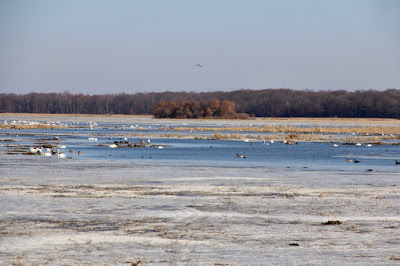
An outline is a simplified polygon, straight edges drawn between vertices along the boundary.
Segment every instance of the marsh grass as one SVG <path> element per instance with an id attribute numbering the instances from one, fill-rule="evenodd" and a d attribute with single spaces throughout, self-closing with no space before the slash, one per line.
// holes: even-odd
<path id="1" fill-rule="evenodd" d="M 346 127 L 304 127 L 281 125 L 283 126 L 272 125 L 274 126 L 247 127 L 174 127 L 170 130 L 179 131 L 196 131 L 200 132 L 209 131 L 225 131 L 248 132 L 277 133 L 340 133 L 371 134 L 400 134 L 400 126 L 374 126 L 352 127 L 354 126 Z"/>
<path id="2" fill-rule="evenodd" d="M 229 134 L 223 134 L 219 132 L 215 133 L 211 136 L 207 138 L 210 139 L 216 140 L 229 139 L 244 139 L 245 137 L 244 135 L 240 134 L 233 134 L 235 133 Z"/>
<path id="3" fill-rule="evenodd" d="M 124 134 L 114 134 L 115 137 L 149 138 L 172 138 L 185 139 L 208 140 L 242 140 L 247 139 L 260 142 L 265 141 L 290 141 L 313 142 L 333 142 L 350 143 L 353 145 L 359 142 L 363 143 L 380 144 L 384 144 L 383 141 L 400 139 L 398 135 L 368 135 L 364 134 L 360 135 L 351 135 L 332 133 L 333 134 L 306 132 L 293 133 L 277 132 L 253 132 L 258 134 L 249 134 L 251 133 L 242 134 L 238 129 L 236 132 L 228 133 L 217 132 L 211 133 L 206 132 L 202 134 L 197 133 L 191 133 L 189 129 L 187 133 L 149 133 L 136 133 L 132 132 Z"/>
<path id="4" fill-rule="evenodd" d="M 260 140 L 292 141 L 315 142 L 341 142 L 349 145 L 354 144 L 359 142 L 368 143 L 382 144 L 383 141 L 400 139 L 400 127 L 392 126 L 374 126 L 356 127 L 352 126 L 328 127 L 315 127 L 279 126 L 272 126 L 248 127 L 175 127 L 169 129 L 180 132 L 203 132 L 207 135 L 207 132 L 216 132 L 202 139 L 212 139 L 218 140 L 229 139 L 235 139 L 239 140 L 244 139 Z M 203 138 L 197 133 L 195 139 L 201 139 Z M 257 135 L 251 133 L 259 133 Z"/>

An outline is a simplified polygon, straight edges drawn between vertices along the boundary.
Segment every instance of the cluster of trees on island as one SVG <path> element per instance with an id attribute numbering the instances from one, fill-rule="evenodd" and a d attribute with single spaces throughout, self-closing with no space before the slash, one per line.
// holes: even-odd
<path id="1" fill-rule="evenodd" d="M 232 110 L 233 105 L 236 113 L 245 113 L 251 116 L 266 117 L 358 117 L 387 118 L 400 118 L 400 90 L 390 89 L 382 91 L 372 90 L 364 90 L 351 92 L 343 90 L 331 91 L 317 91 L 282 89 L 253 90 L 245 89 L 228 92 L 175 92 L 123 94 L 87 95 L 82 94 L 58 93 L 0 94 L 0 112 L 29 113 L 93 114 L 153 114 L 158 117 L 166 117 L 168 113 L 175 117 L 211 117 L 231 115 L 223 110 L 216 111 L 209 105 L 215 100 L 228 105 Z"/>
<path id="2" fill-rule="evenodd" d="M 232 101 L 226 100 L 221 101 L 217 99 L 214 99 L 210 101 L 201 101 L 201 102 L 193 100 L 185 102 L 166 102 L 162 101 L 157 104 L 154 109 L 153 112 L 154 117 L 159 118 L 218 118 L 237 119 L 239 118 L 244 119 L 249 117 L 248 114 L 243 113 L 239 114 L 235 111 L 235 105 Z"/>

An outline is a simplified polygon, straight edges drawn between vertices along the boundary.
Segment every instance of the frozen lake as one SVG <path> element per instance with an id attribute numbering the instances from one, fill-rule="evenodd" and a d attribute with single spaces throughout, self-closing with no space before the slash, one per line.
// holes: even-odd
<path id="1" fill-rule="evenodd" d="M 35 121 L 67 126 L 60 129 L 0 129 L 0 170 L 0 260 L 7 264 L 17 263 L 28 264 L 130 264 L 139 262 L 143 264 L 236 265 L 289 264 L 352 264 L 394 264 L 399 260 L 400 230 L 400 166 L 394 163 L 400 159 L 400 145 L 344 145 L 334 142 L 300 142 L 289 146 L 280 141 L 265 141 L 261 139 L 231 140 L 214 140 L 205 138 L 213 133 L 184 132 L 182 137 L 161 137 L 167 126 L 248 126 L 255 121 L 205 121 L 156 120 L 151 118 L 71 117 L 65 116 L 54 119 L 48 117 L 15 115 L 0 118 L 0 122 Z M 44 143 L 55 145 L 54 150 L 65 153 L 66 158 L 24 154 L 29 148 L 38 147 Z M 324 225 L 329 221 L 340 221 L 340 224 Z M 195 134 L 200 134 L 200 139 L 192 138 Z M 115 142 L 119 147 L 109 148 Z"/>

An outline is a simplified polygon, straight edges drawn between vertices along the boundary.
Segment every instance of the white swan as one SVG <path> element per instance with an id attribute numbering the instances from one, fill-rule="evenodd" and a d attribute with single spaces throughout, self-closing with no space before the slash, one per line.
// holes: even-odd
<path id="1" fill-rule="evenodd" d="M 109 143 L 108 148 L 116 148 L 119 147 L 115 144 L 110 144 Z"/>
<path id="2" fill-rule="evenodd" d="M 51 157 L 52 156 L 52 152 L 50 151 L 51 152 L 47 151 L 43 152 L 41 150 L 40 155 L 47 157 Z"/>
<path id="3" fill-rule="evenodd" d="M 41 149 L 37 148 L 30 148 L 29 151 L 30 149 L 30 153 L 39 153 L 39 150 Z"/>
<path id="4" fill-rule="evenodd" d="M 57 157 L 60 158 L 65 158 L 66 156 L 66 154 L 61 152 L 60 154 L 59 150 L 57 150 Z"/>

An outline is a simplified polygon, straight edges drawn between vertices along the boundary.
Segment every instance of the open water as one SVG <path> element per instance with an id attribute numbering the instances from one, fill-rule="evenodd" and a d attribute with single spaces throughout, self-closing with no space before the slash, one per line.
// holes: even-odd
<path id="1" fill-rule="evenodd" d="M 333 170 L 340 170 L 354 172 L 371 170 L 373 171 L 393 173 L 400 173 L 400 165 L 395 164 L 396 159 L 400 161 L 400 145 L 375 145 L 368 147 L 365 142 L 358 146 L 354 145 L 344 145 L 337 143 L 299 142 L 294 145 L 287 145 L 282 142 L 265 142 L 261 140 L 215 140 L 184 138 L 152 138 L 151 134 L 176 133 L 164 129 L 175 125 L 171 124 L 164 125 L 145 122 L 134 124 L 111 122 L 89 122 L 61 121 L 63 122 L 53 122 L 75 128 L 18 130 L 8 129 L 0 130 L 1 149 L 5 152 L 12 145 L 27 147 L 39 147 L 40 143 L 47 142 L 53 145 L 57 144 L 66 147 L 55 149 L 66 154 L 66 159 L 81 160 L 109 160 L 121 163 L 137 163 L 144 162 L 151 165 L 191 165 L 223 167 L 249 166 L 258 167 L 317 169 L 326 171 Z M 127 147 L 126 143 L 136 144 L 145 141 L 145 147 Z M 148 137 L 132 137 L 132 133 L 142 133 Z M 111 149 L 107 146 L 116 142 L 120 147 Z M 201 132 L 202 136 L 214 134 L 212 132 Z M 214 126 L 201 124 L 192 124 L 190 126 Z M 53 155 L 49 160 L 58 160 L 57 156 Z M 219 126 L 233 126 L 220 124 Z M 11 123 L 3 120 L 2 123 Z M 189 133 L 178 132 L 184 135 Z M 238 154 L 244 156 L 238 158 Z M 193 135 L 198 133 L 189 132 Z M 70 150 L 76 151 L 72 154 Z"/>

